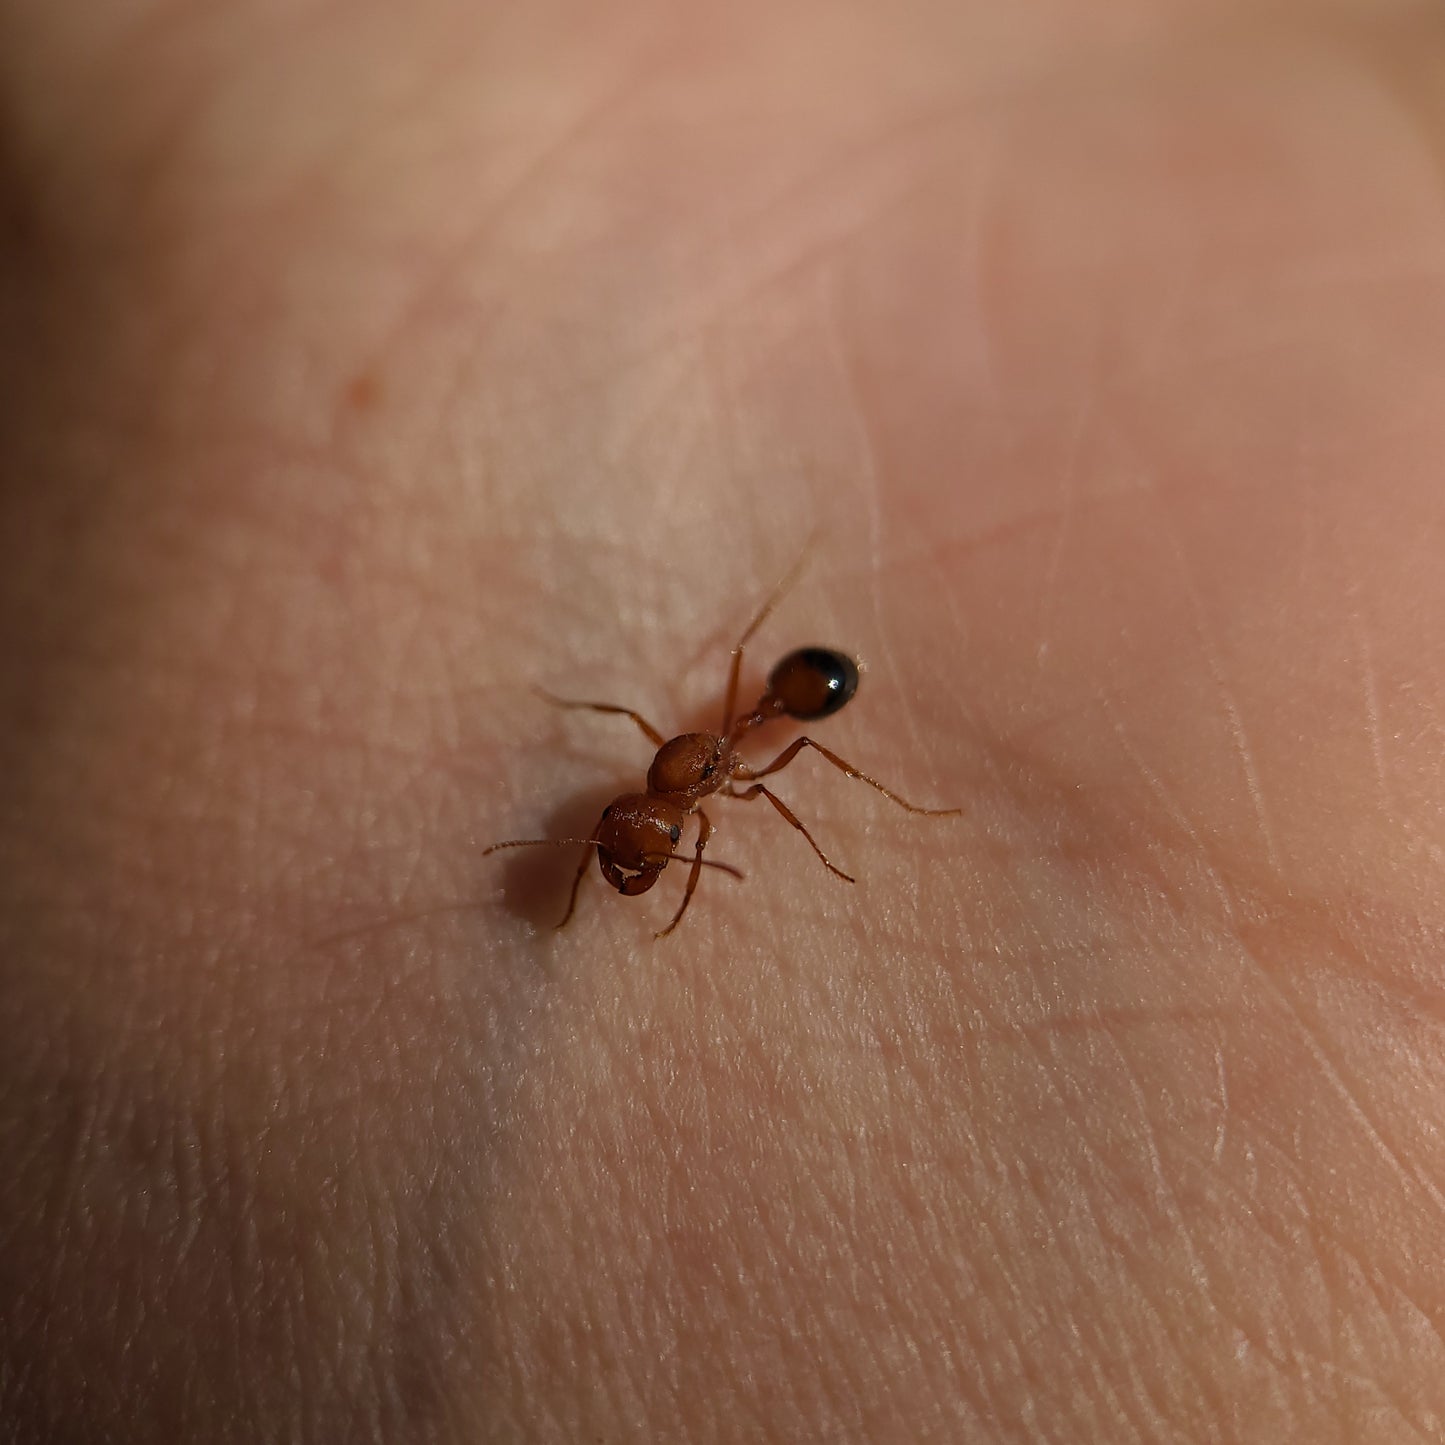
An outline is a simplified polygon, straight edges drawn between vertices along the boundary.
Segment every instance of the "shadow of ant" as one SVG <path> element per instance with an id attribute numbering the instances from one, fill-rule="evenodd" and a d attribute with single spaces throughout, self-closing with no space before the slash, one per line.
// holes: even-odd
<path id="1" fill-rule="evenodd" d="M 548 848 L 514 849 L 500 869 L 501 908 L 512 916 L 539 929 L 555 932 L 566 911 L 568 895 L 585 847 L 589 867 L 595 867 L 595 848 L 576 843 Z M 546 816 L 540 836 L 569 839 L 584 839 L 590 837 L 603 810 L 619 790 L 619 785 L 603 785 L 582 789 Z M 496 872 L 495 864 L 484 862 L 477 869 L 480 899 L 495 885 L 486 881 L 486 874 Z"/>

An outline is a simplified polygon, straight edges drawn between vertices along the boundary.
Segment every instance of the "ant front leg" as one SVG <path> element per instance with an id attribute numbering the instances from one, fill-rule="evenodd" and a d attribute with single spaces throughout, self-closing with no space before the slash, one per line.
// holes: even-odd
<path id="1" fill-rule="evenodd" d="M 727 796 L 746 801 L 761 796 L 767 799 L 783 818 L 802 834 L 826 868 L 836 876 L 850 883 L 856 883 L 855 878 L 845 873 L 830 861 L 806 827 L 787 805 L 760 782 L 742 791 L 730 789 Z"/>
<path id="2" fill-rule="evenodd" d="M 932 809 L 924 808 L 910 803 L 873 778 L 805 735 L 798 739 L 769 764 L 761 769 L 739 767 L 734 775 L 749 782 L 780 771 L 791 763 L 803 748 L 811 748 L 818 752 L 829 762 L 849 777 L 863 781 L 894 803 L 911 813 L 928 816 L 946 816 L 962 813 L 962 808 Z"/>
<path id="3" fill-rule="evenodd" d="M 602 713 L 626 716 L 633 721 L 654 746 L 661 747 L 666 741 L 662 734 L 637 712 L 623 706 L 597 702 L 570 700 L 558 697 L 540 688 L 535 688 L 539 695 L 554 706 L 572 710 L 590 710 Z"/>
<path id="4" fill-rule="evenodd" d="M 703 852 L 712 832 L 712 826 L 706 814 L 699 809 L 697 813 L 699 827 L 694 856 L 682 902 L 670 923 L 654 937 L 660 939 L 668 935 L 677 927 L 686 911 L 698 884 L 703 864 Z"/>
<path id="5" fill-rule="evenodd" d="M 581 884 L 592 861 L 593 851 L 590 845 L 583 855 L 575 876 L 565 914 L 555 927 L 558 932 L 565 927 L 574 914 Z"/>

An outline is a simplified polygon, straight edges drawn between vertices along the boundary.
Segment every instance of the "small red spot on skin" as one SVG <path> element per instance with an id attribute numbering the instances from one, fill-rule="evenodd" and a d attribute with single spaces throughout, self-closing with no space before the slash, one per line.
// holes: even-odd
<path id="1" fill-rule="evenodd" d="M 374 373 L 368 371 L 357 374 L 346 386 L 344 392 L 344 401 L 347 408 L 355 412 L 369 412 L 375 410 L 381 398 L 381 385 Z"/>

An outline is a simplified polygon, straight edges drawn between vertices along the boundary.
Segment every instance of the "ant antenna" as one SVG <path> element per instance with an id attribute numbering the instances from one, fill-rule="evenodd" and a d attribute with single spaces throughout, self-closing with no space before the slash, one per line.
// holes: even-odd
<path id="1" fill-rule="evenodd" d="M 571 838 L 549 838 L 545 839 L 511 840 L 495 843 L 482 850 L 481 858 L 501 850 L 524 847 L 545 846 L 599 846 L 599 840 L 592 838 L 585 839 Z"/>
<path id="2" fill-rule="evenodd" d="M 593 838 L 585 839 L 567 838 L 550 839 L 510 840 L 490 845 L 479 855 L 483 857 L 501 850 L 537 846 L 601 846 L 599 840 Z M 644 855 L 650 860 L 662 860 L 688 862 L 700 862 L 702 866 L 717 869 L 739 879 L 746 877 L 736 866 L 719 861 L 704 858 L 699 860 L 693 855 L 658 852 Z"/>

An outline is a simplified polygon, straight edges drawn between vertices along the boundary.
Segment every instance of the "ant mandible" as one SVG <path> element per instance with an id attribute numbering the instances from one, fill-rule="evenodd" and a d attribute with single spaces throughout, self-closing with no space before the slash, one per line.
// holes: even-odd
<path id="1" fill-rule="evenodd" d="M 763 768 L 751 768 L 735 750 L 740 742 L 758 727 L 783 717 L 811 722 L 834 715 L 853 698 L 860 680 L 856 661 L 838 650 L 813 646 L 791 651 L 772 669 L 764 692 L 751 711 L 736 717 L 736 702 L 744 648 L 788 588 L 801 565 L 801 558 L 756 614 L 732 650 L 722 723 L 717 733 L 693 732 L 667 739 L 639 713 L 624 706 L 543 696 L 555 706 L 628 716 L 657 749 L 647 775 L 645 792 L 621 794 L 605 808 L 591 838 L 507 840 L 487 847 L 482 856 L 510 848 L 579 845 L 586 849 L 574 879 L 566 912 L 556 927 L 564 928 L 575 912 L 579 890 L 595 850 L 603 878 L 622 895 L 636 896 L 651 889 L 671 860 L 692 863 L 683 898 L 669 925 L 654 936 L 664 938 L 678 926 L 694 894 L 704 865 L 742 877 L 736 868 L 703 857 L 714 827 L 700 804 L 713 793 L 744 801 L 762 797 L 804 838 L 827 869 L 848 884 L 857 881 L 832 863 L 793 811 L 760 780 L 784 769 L 807 747 L 848 776 L 863 781 L 906 811 L 928 817 L 961 814 L 961 808 L 932 809 L 915 806 L 808 736 L 799 737 Z M 691 859 L 675 851 L 687 816 L 698 817 L 697 839 Z"/>

